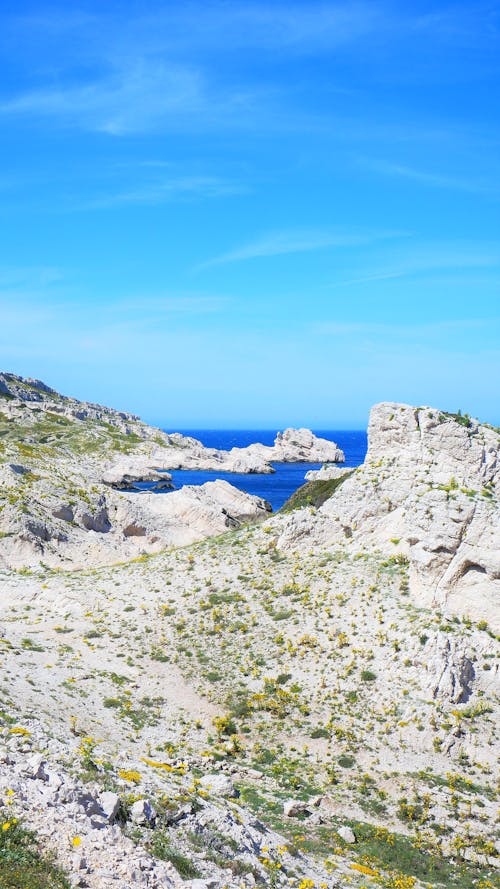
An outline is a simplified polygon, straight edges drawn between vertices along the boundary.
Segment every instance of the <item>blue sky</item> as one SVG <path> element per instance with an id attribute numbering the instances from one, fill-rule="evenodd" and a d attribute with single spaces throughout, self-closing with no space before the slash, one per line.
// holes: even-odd
<path id="1" fill-rule="evenodd" d="M 4 1 L 1 52 L 0 121 L 1 129 L 0 368 L 43 379 L 64 392 L 134 411 L 169 428 L 307 425 L 317 428 L 362 428 L 374 401 L 393 400 L 467 411 L 495 423 L 500 423 L 500 112 L 500 3 L 445 3 L 313 2 L 12 3 Z"/>

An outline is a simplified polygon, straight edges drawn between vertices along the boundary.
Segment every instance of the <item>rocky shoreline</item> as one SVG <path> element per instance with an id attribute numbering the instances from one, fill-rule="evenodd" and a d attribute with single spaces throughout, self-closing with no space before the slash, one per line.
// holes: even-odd
<path id="1" fill-rule="evenodd" d="M 200 441 L 175 433 L 169 434 L 143 423 L 134 415 L 60 395 L 42 382 L 4 373 L 0 374 L 0 437 L 1 447 L 0 476 L 5 502 L 0 517 L 0 564 L 15 567 L 43 563 L 82 566 L 87 563 L 104 564 L 157 551 L 169 545 L 184 545 L 264 517 L 272 510 L 265 500 L 245 493 L 220 480 L 200 486 L 186 486 L 164 499 L 145 491 L 139 498 L 129 495 L 140 482 L 155 482 L 155 490 L 172 490 L 170 469 L 204 469 L 235 473 L 275 472 L 270 461 L 344 461 L 344 455 L 335 443 L 316 437 L 307 429 L 288 429 L 278 434 L 272 448 L 256 443 L 246 448 L 227 451 L 205 448 Z"/>

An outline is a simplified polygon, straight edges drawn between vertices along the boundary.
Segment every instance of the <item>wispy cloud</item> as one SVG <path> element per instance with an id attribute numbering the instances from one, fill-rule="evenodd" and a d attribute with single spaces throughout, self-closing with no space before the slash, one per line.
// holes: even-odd
<path id="1" fill-rule="evenodd" d="M 362 158 L 358 161 L 362 167 L 373 172 L 387 176 L 405 179 L 427 186 L 493 196 L 500 194 L 499 176 L 493 177 L 488 181 L 475 178 L 451 176 L 443 173 L 424 170 L 404 164 L 382 160 Z"/>
<path id="2" fill-rule="evenodd" d="M 59 86 L 36 89 L 5 101 L 0 106 L 0 113 L 14 115 L 30 114 L 43 117 L 52 116 L 61 118 L 67 122 L 115 135 L 146 129 L 173 116 L 184 118 L 207 106 L 208 97 L 204 96 L 204 85 L 197 71 L 187 66 L 167 64 L 158 61 L 130 58 L 121 60 L 117 67 L 104 76 L 87 83 L 72 85 L 66 82 Z"/>
<path id="3" fill-rule="evenodd" d="M 326 4 L 322 2 L 288 3 L 277 0 L 272 4 L 261 2 L 234 2 L 230 4 L 217 2 L 189 2 L 169 5 L 168 9 L 154 4 L 143 14 L 118 17 L 104 9 L 96 17 L 68 12 L 63 16 L 55 16 L 48 13 L 31 16 L 13 17 L 10 24 L 20 27 L 33 37 L 63 35 L 80 27 L 84 36 L 92 34 L 94 47 L 105 45 L 114 36 L 114 44 L 119 50 L 126 44 L 132 43 L 146 45 L 150 52 L 177 51 L 183 52 L 186 48 L 231 53 L 236 49 L 280 49 L 291 51 L 320 51 L 351 42 L 383 25 L 388 19 L 388 14 L 381 4 L 363 2 L 341 2 Z"/>
<path id="4" fill-rule="evenodd" d="M 56 119 L 67 125 L 117 135 L 177 127 L 247 127 L 264 117 L 269 127 L 286 113 L 277 93 L 293 98 L 297 85 L 293 79 L 285 86 L 272 68 L 257 79 L 253 63 L 247 68 L 244 60 L 253 62 L 255 51 L 261 51 L 263 64 L 300 55 L 351 54 L 361 51 L 385 80 L 391 66 L 386 54 L 401 55 L 406 41 L 412 46 L 425 44 L 427 62 L 431 51 L 438 60 L 440 46 L 493 45 L 498 33 L 497 19 L 486 8 L 462 10 L 459 29 L 455 9 L 441 10 L 438 16 L 419 16 L 403 9 L 397 13 L 384 2 L 344 2 L 333 3 L 195 2 L 169 5 L 166 11 L 153 4 L 148 13 L 122 16 L 105 9 L 94 16 L 67 11 L 5 18 L 3 44 L 8 53 L 21 46 L 30 75 L 26 86 L 0 103 L 0 114 Z M 329 90 L 341 90 L 346 83 L 340 72 L 329 82 Z M 235 52 L 243 55 L 234 77 Z M 37 66 L 42 53 L 51 61 Z M 221 60 L 230 59 L 230 76 Z M 419 52 L 411 69 L 418 67 Z"/>
<path id="5" fill-rule="evenodd" d="M 271 232 L 254 241 L 200 264 L 197 268 L 203 268 L 259 258 L 314 251 L 329 248 L 345 248 L 366 245 L 382 240 L 403 237 L 408 233 L 395 231 L 367 232 L 358 232 L 335 230 L 288 230 L 284 231 Z"/>
<path id="6" fill-rule="evenodd" d="M 9 362 L 23 361 L 29 373 L 37 359 L 51 360 L 57 355 L 57 362 L 63 367 L 84 366 L 90 359 L 115 370 L 119 366 L 125 368 L 133 356 L 141 355 L 141 364 L 151 366 L 164 373 L 165 367 L 178 368 L 185 355 L 191 354 L 195 363 L 198 352 L 209 339 L 207 329 L 217 330 L 221 317 L 226 318 L 233 303 L 231 297 L 192 292 L 152 293 L 141 291 L 116 299 L 94 297 L 91 303 L 81 298 L 64 299 L 47 286 L 44 291 L 0 291 L 0 353 L 4 367 L 9 367 Z"/>
<path id="7" fill-rule="evenodd" d="M 403 249 L 391 250 L 390 255 L 384 263 L 379 263 L 370 267 L 365 264 L 364 273 L 359 273 L 330 282 L 329 287 L 335 288 L 401 278 L 410 278 L 430 273 L 455 272 L 462 272 L 478 270 L 494 270 L 500 268 L 500 245 L 496 243 L 477 245 L 466 243 L 453 243 L 441 242 L 428 245 L 422 243 Z"/>
<path id="8" fill-rule="evenodd" d="M 352 335 L 358 337 L 365 336 L 370 338 L 377 337 L 393 337 L 424 341 L 430 337 L 467 333 L 467 331 L 474 330 L 478 331 L 483 329 L 490 330 L 500 324 L 500 315 L 499 317 L 481 318 L 453 319 L 428 323 L 413 323 L 403 324 L 396 322 L 392 323 L 378 322 L 342 322 L 334 320 L 314 321 L 309 326 L 313 332 L 343 337 Z"/>
<path id="9" fill-rule="evenodd" d="M 11 47 L 20 45 L 30 76 L 25 87 L 14 94 L 3 93 L 0 114 L 45 119 L 49 117 L 68 125 L 116 136 L 176 127 L 201 129 L 211 127 L 247 128 L 264 114 L 269 125 L 275 122 L 280 103 L 269 113 L 271 97 L 282 90 L 271 77 L 265 83 L 239 68 L 236 77 L 228 76 L 220 64 L 221 56 L 233 56 L 236 50 L 254 53 L 258 49 L 288 53 L 316 51 L 352 42 L 373 28 L 379 12 L 364 3 L 327 5 L 316 3 L 310 8 L 301 4 L 215 3 L 190 2 L 163 9 L 154 4 L 146 14 L 123 16 L 104 10 L 94 17 L 69 13 L 51 14 L 49 10 L 34 16 L 6 17 L 3 42 L 8 55 Z M 50 64 L 32 65 L 41 53 L 50 59 Z"/>
<path id="10" fill-rule="evenodd" d="M 38 290 L 25 286 L 15 286 L 14 280 L 10 287 L 5 286 L 0 272 L 0 308 L 2 319 L 8 309 L 10 318 L 16 318 L 20 324 L 23 319 L 28 325 L 32 319 L 34 309 L 42 309 L 50 317 L 60 314 L 62 319 L 68 319 L 73 323 L 77 318 L 79 326 L 86 317 L 92 326 L 118 319 L 124 323 L 154 325 L 157 318 L 165 320 L 170 316 L 180 315 L 197 315 L 224 311 L 232 301 L 231 297 L 188 291 L 161 294 L 141 291 L 125 296 L 112 299 L 100 300 L 96 297 L 91 306 L 81 299 L 81 292 L 76 296 L 69 298 L 65 290 L 60 299 L 58 291 L 51 287 L 51 281 L 41 283 Z M 17 295 L 17 305 L 15 299 L 8 305 L 13 296 Z"/>
<path id="11" fill-rule="evenodd" d="M 87 38 L 92 34 L 94 47 L 105 44 L 112 38 L 117 47 L 140 42 L 154 52 L 191 49 L 231 53 L 235 50 L 276 48 L 284 52 L 315 53 L 357 43 L 365 37 L 371 44 L 374 34 L 382 41 L 419 39 L 433 45 L 445 43 L 463 47 L 486 41 L 493 45 L 498 34 L 498 12 L 490 2 L 461 3 L 460 8 L 452 5 L 427 13 L 401 6 L 398 10 L 383 0 L 376 2 L 338 0 L 327 3 L 317 0 L 307 2 L 278 0 L 270 4 L 262 0 L 245 0 L 228 3 L 212 0 L 205 2 L 192 0 L 183 4 L 172 4 L 165 8 L 153 3 L 145 13 L 120 16 L 104 9 L 94 15 L 65 11 L 64 16 L 52 14 L 47 10 L 40 14 L 16 16 L 11 21 L 39 39 L 43 33 L 51 37 L 80 29 Z"/>
<path id="12" fill-rule="evenodd" d="M 316 2 L 306 3 L 291 3 L 276 2 L 272 4 L 255 2 L 221 4 L 211 2 L 198 7 L 194 16 L 192 5 L 191 10 L 174 17 L 174 25 L 179 27 L 178 38 L 186 35 L 186 20 L 189 16 L 189 40 L 202 45 L 224 50 L 236 48 L 260 48 L 303 53 L 323 51 L 351 43 L 370 33 L 384 21 L 385 14 L 380 5 L 361 2 L 325 4 Z"/>
<path id="13" fill-rule="evenodd" d="M 96 198 L 88 203 L 88 208 L 108 208 L 121 205 L 157 205 L 173 200 L 208 199 L 248 193 L 248 186 L 220 178 L 207 176 L 187 176 L 175 178 L 164 179 L 137 185 L 128 189 Z"/>
<path id="14" fill-rule="evenodd" d="M 425 39 L 431 38 L 442 43 L 451 43 L 458 47 L 472 47 L 485 44 L 493 47 L 498 40 L 500 20 L 497 5 L 487 2 L 462 3 L 458 6 L 451 4 L 443 8 L 409 18 L 412 30 L 416 33 L 422 34 Z"/>

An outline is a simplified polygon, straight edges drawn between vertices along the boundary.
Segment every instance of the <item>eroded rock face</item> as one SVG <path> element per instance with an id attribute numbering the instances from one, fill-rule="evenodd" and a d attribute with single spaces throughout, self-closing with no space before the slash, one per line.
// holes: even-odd
<path id="1" fill-rule="evenodd" d="M 52 389 L 40 380 L 29 378 L 24 378 L 10 373 L 0 372 L 0 393 L 9 397 L 25 401 L 42 401 L 46 396 L 59 397 L 56 391 Z"/>
<path id="2" fill-rule="evenodd" d="M 2 410 L 15 418 L 21 413 L 19 408 L 42 409 L 69 419 L 83 421 L 87 419 L 109 422 L 125 431 L 131 431 L 131 426 L 138 424 L 139 418 L 133 414 L 108 408 L 98 404 L 87 402 L 82 402 L 74 398 L 63 396 L 40 380 L 22 377 L 11 373 L 0 372 L 0 396 L 3 396 L 2 405 Z"/>
<path id="3" fill-rule="evenodd" d="M 239 527 L 242 522 L 266 516 L 272 507 L 260 498 L 242 492 L 222 479 L 199 486 L 186 486 L 165 496 L 158 496 L 153 493 L 124 494 L 114 502 L 113 522 L 126 533 L 129 538 L 140 537 L 142 543 L 158 544 L 183 545 L 211 535 L 221 534 L 229 528 Z"/>
<path id="4" fill-rule="evenodd" d="M 356 548 L 365 547 L 409 559 L 411 593 L 424 605 L 440 605 L 456 613 L 488 621 L 492 626 L 499 627 L 500 577 L 500 512 L 498 502 L 500 491 L 500 435 L 493 428 L 431 408 L 420 408 L 384 402 L 373 408 L 370 415 L 368 452 L 364 463 L 321 508 L 317 516 L 305 520 L 293 515 L 283 525 L 278 546 L 286 546 L 306 533 L 313 541 L 351 542 Z"/>
<path id="5" fill-rule="evenodd" d="M 144 482 L 152 482 L 163 490 L 172 489 L 171 475 L 152 466 L 146 458 L 138 459 L 132 460 L 124 461 L 114 465 L 104 472 L 102 478 L 102 482 L 112 488 L 119 490 L 135 490 L 137 483 Z"/>
<path id="6" fill-rule="evenodd" d="M 91 563 L 103 564 L 159 550 L 171 545 L 184 545 L 240 527 L 242 523 L 266 517 L 271 510 L 270 504 L 260 498 L 242 492 L 222 479 L 199 486 L 188 486 L 164 496 L 159 496 L 151 492 L 131 493 L 110 490 L 89 503 L 83 501 L 74 507 L 58 506 L 38 519 L 16 511 L 16 505 L 10 506 L 12 531 L 0 539 L 0 563 L 10 567 L 34 566 L 41 561 L 51 565 L 59 564 L 62 560 L 80 566 Z"/>
<path id="7" fill-rule="evenodd" d="M 426 651 L 426 668 L 429 674 L 431 694 L 435 698 L 440 698 L 455 703 L 466 703 L 471 695 L 475 674 L 473 663 L 461 644 L 454 639 L 450 640 L 442 634 L 438 634 L 437 638 L 433 641 L 429 651 Z"/>

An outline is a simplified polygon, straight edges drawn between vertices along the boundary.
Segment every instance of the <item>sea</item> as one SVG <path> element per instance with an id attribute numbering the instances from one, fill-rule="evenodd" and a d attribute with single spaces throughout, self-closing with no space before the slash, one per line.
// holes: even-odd
<path id="1" fill-rule="evenodd" d="M 270 503 L 274 511 L 278 510 L 294 492 L 299 487 L 305 483 L 305 473 L 312 469 L 319 469 L 322 463 L 272 463 L 275 473 L 271 474 L 246 474 L 215 471 L 175 470 L 171 471 L 174 487 L 178 489 L 185 485 L 199 485 L 218 479 L 224 479 L 245 492 L 261 497 Z M 257 441 L 265 445 L 272 445 L 276 436 L 276 430 L 226 430 L 184 429 L 179 431 L 184 435 L 196 438 L 207 447 L 226 450 L 236 447 L 244 447 Z M 317 436 L 335 442 L 345 453 L 345 467 L 356 467 L 363 462 L 367 448 L 367 432 L 358 430 L 313 430 Z M 141 485 L 143 489 L 149 486 Z"/>

